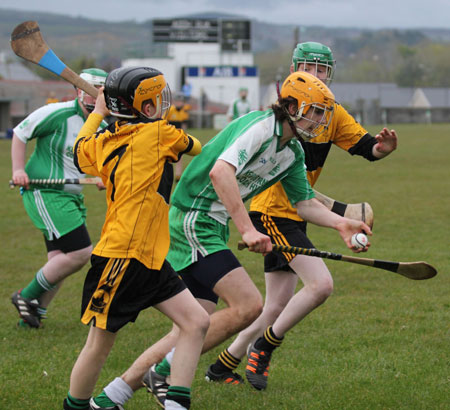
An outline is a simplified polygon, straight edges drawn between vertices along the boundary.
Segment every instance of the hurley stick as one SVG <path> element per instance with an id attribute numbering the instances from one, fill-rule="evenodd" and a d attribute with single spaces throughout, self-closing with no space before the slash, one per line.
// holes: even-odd
<path id="1" fill-rule="evenodd" d="M 37 22 L 35 21 L 27 21 L 16 26 L 11 35 L 11 47 L 15 54 L 48 70 L 64 79 L 76 87 L 84 91 L 91 96 L 96 98 L 98 92 L 96 88 L 84 80 L 61 61 L 49 47 L 44 40 Z"/>
<path id="2" fill-rule="evenodd" d="M 293 254 L 310 256 L 347 262 L 369 266 L 393 272 L 414 280 L 424 280 L 434 277 L 437 273 L 436 268 L 425 262 L 396 262 L 381 260 L 356 257 L 339 254 L 318 250 L 314 248 L 310 249 L 298 247 L 272 244 L 273 250 L 275 252 L 289 253 Z M 238 244 L 238 249 L 241 250 L 248 247 L 248 245 L 241 241 Z"/>
<path id="3" fill-rule="evenodd" d="M 94 185 L 98 183 L 102 182 L 100 178 L 94 177 L 96 178 L 91 178 L 87 178 L 69 179 L 30 179 L 28 184 L 43 185 L 61 185 L 65 184 L 88 185 Z M 16 186 L 12 180 L 10 180 L 9 183 L 10 188 L 14 188 Z"/>

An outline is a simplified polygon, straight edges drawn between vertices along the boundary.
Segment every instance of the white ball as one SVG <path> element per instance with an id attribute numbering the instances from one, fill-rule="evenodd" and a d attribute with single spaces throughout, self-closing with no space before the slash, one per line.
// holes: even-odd
<path id="1" fill-rule="evenodd" d="M 364 248 L 368 243 L 368 239 L 366 235 L 362 233 L 357 233 L 352 236 L 351 241 L 352 246 L 359 249 L 360 248 Z"/>

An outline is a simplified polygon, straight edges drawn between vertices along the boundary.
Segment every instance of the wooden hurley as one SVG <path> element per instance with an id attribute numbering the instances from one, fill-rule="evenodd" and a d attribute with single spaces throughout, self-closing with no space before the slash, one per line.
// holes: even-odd
<path id="1" fill-rule="evenodd" d="M 289 253 L 293 254 L 304 255 L 335 260 L 342 261 L 369 266 L 393 272 L 414 280 L 423 280 L 432 278 L 437 274 L 437 270 L 432 266 L 425 262 L 396 262 L 381 260 L 356 257 L 339 254 L 318 250 L 314 248 L 310 249 L 298 247 L 273 244 L 273 252 Z M 241 250 L 248 247 L 248 245 L 241 241 L 238 244 L 238 249 Z"/>
<path id="2" fill-rule="evenodd" d="M 91 96 L 96 98 L 98 92 L 96 88 L 84 80 L 61 61 L 49 47 L 43 38 L 39 27 L 37 21 L 26 21 L 16 26 L 11 35 L 11 47 L 15 54 L 48 70 L 67 81 L 76 87 L 84 91 Z"/>

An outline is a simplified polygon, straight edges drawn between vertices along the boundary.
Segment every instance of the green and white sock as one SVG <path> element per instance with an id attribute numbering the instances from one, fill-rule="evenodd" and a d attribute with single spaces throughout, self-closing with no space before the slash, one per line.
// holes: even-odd
<path id="1" fill-rule="evenodd" d="M 101 407 L 113 407 L 117 404 L 122 405 L 132 397 L 133 393 L 132 389 L 124 380 L 117 376 L 109 385 L 105 387 L 101 395 L 96 397 L 94 400 L 99 406 L 101 404 L 97 402 L 97 398 L 101 396 L 105 399 L 105 404 L 102 403 Z M 109 403 L 106 403 L 108 399 Z"/>
<path id="2" fill-rule="evenodd" d="M 52 290 L 57 284 L 53 285 L 48 282 L 44 275 L 42 267 L 36 274 L 33 280 L 21 291 L 21 295 L 25 298 L 30 299 L 39 299 L 41 295 L 47 291 Z"/>
<path id="3" fill-rule="evenodd" d="M 156 365 L 155 369 L 156 373 L 162 376 L 169 376 L 170 374 L 171 367 L 171 363 L 174 354 L 175 348 L 174 348 L 169 352 L 167 353 L 165 357 L 160 363 Z"/>
<path id="4" fill-rule="evenodd" d="M 116 403 L 115 403 L 108 397 L 104 391 L 101 392 L 103 393 L 101 393 L 93 399 L 96 405 L 100 407 L 101 408 L 112 408 L 116 406 Z"/>

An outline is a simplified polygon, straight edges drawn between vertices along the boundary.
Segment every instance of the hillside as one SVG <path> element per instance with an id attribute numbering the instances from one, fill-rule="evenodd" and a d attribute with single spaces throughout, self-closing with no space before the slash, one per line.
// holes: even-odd
<path id="1" fill-rule="evenodd" d="M 450 30 L 426 28 L 419 30 L 367 30 L 352 28 L 328 28 L 316 26 L 302 26 L 296 33 L 295 26 L 264 23 L 254 20 L 252 24 L 253 49 L 256 64 L 260 67 L 262 83 L 269 83 L 279 76 L 284 76 L 287 72 L 293 46 L 299 41 L 318 41 L 330 46 L 339 65 L 336 78 L 344 81 L 395 81 L 402 64 L 406 67 L 430 64 L 430 54 L 425 62 L 420 60 L 424 49 L 431 54 L 431 61 L 435 59 L 442 72 L 448 71 L 448 59 L 435 57 L 437 55 L 448 54 L 450 47 Z M 164 54 L 164 45 L 152 43 L 152 20 L 141 23 L 134 21 L 128 21 L 113 23 L 97 19 L 77 18 L 48 13 L 37 13 L 0 9 L 0 51 L 9 49 L 10 33 L 18 23 L 28 20 L 37 20 L 47 42 L 61 59 L 70 64 L 78 59 L 77 64 L 89 63 L 93 62 L 107 69 L 119 66 L 121 59 L 133 57 L 143 57 Z M 414 81 L 420 76 L 419 81 L 448 81 L 445 75 L 437 79 L 416 70 Z M 222 13 L 188 17 L 223 17 Z M 404 55 L 398 50 L 404 48 Z"/>

